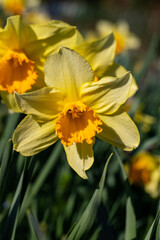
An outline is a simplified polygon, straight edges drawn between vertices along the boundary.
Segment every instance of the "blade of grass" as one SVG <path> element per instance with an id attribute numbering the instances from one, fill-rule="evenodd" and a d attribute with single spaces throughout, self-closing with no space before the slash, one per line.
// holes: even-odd
<path id="1" fill-rule="evenodd" d="M 160 222 L 159 223 L 160 219 L 160 210 L 159 210 L 150 228 L 144 240 L 159 240 L 159 235 L 158 238 L 155 239 L 156 231 L 156 229 L 160 228 L 158 225 Z M 157 231 L 158 233 L 158 230 Z"/>
<path id="2" fill-rule="evenodd" d="M 126 211 L 126 215 L 125 232 L 125 240 L 131 240 L 136 239 L 137 234 L 136 225 L 136 217 L 135 215 L 133 206 L 132 201 L 131 191 L 128 179 L 128 177 L 125 170 L 122 162 L 118 153 L 118 152 L 115 147 L 112 146 L 114 152 L 118 160 L 121 170 L 124 184 L 127 197 Z"/>
<path id="3" fill-rule="evenodd" d="M 29 224 L 30 227 L 32 232 L 33 232 L 38 240 L 45 240 L 49 239 L 47 237 L 42 231 L 37 220 L 31 211 L 28 209 L 27 212 L 26 212 Z"/>
<path id="4" fill-rule="evenodd" d="M 157 226 L 156 235 L 156 240 L 159 240 L 160 236 L 160 216 L 159 219 Z"/>
<path id="5" fill-rule="evenodd" d="M 9 114 L 8 117 L 7 122 L 5 126 L 5 129 L 2 136 L 0 140 L 0 164 L 2 159 L 4 149 L 7 142 L 10 137 L 11 137 L 17 123 L 19 118 L 19 114 L 17 113 L 12 113 L 14 114 Z"/>
<path id="6" fill-rule="evenodd" d="M 121 169 L 123 179 L 124 183 L 127 179 L 128 181 L 128 177 L 125 170 L 123 166 L 123 164 L 118 153 L 117 149 L 113 146 L 112 147 L 112 148 L 114 152 L 116 157 L 117 157 L 118 161 L 119 164 Z"/>
<path id="7" fill-rule="evenodd" d="M 24 168 L 23 170 L 19 181 L 17 187 L 12 203 L 9 211 L 7 219 L 5 223 L 4 230 L 3 228 L 2 240 L 13 240 L 15 236 L 15 233 L 17 225 L 18 215 L 19 211 L 19 207 L 21 200 L 21 196 L 23 185 L 24 178 L 26 167 L 26 163 L 27 159 L 26 159 Z"/>
<path id="8" fill-rule="evenodd" d="M 47 177 L 52 170 L 54 165 L 55 165 L 59 155 L 62 149 L 62 146 L 60 142 L 58 142 L 56 146 L 53 150 L 53 151 L 47 161 L 45 165 L 39 174 L 34 183 L 29 185 L 27 189 L 27 191 L 25 195 L 24 200 L 21 207 L 20 212 L 19 221 L 21 221 L 24 215 L 26 210 L 29 206 L 31 204 L 32 200 L 36 195 L 40 189 L 40 188 Z"/>
<path id="9" fill-rule="evenodd" d="M 11 139 L 10 139 L 7 144 L 4 151 L 1 164 L 0 169 L 0 199 L 2 198 L 3 184 L 4 186 L 5 179 L 7 172 L 8 169 L 6 168 L 9 168 L 10 163 L 12 159 L 12 145 L 13 147 L 12 143 Z M 1 203 L 1 199 L 0 201 Z"/>
<path id="10" fill-rule="evenodd" d="M 130 197 L 127 198 L 126 213 L 126 221 L 125 236 L 125 240 L 131 240 L 136 239 L 136 219 L 134 211 L 132 204 L 131 199 Z"/>
<path id="11" fill-rule="evenodd" d="M 100 204 L 102 197 L 103 190 L 106 177 L 106 174 L 109 162 L 113 154 L 111 154 L 107 160 L 107 161 L 104 168 L 102 176 L 99 183 L 99 186 L 95 191 L 87 207 L 81 217 L 79 221 L 72 229 L 68 234 L 68 235 L 67 239 L 70 240 L 76 239 L 77 240 L 82 239 L 82 235 L 83 237 L 90 229 L 93 224 L 97 214 L 98 208 Z"/>

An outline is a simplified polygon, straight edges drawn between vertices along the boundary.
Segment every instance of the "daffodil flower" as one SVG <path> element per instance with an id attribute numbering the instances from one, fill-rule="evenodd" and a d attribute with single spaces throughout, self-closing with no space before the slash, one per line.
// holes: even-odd
<path id="1" fill-rule="evenodd" d="M 94 158 L 92 149 L 96 136 L 105 141 L 125 150 L 129 151 L 137 147 L 139 143 L 139 134 L 135 125 L 127 114 L 123 109 L 122 105 L 127 99 L 132 80 L 130 73 L 126 73 L 123 77 L 118 78 L 110 77 L 104 77 L 98 81 L 94 81 L 94 73 L 88 62 L 80 55 L 76 51 L 66 48 L 61 48 L 59 52 L 49 56 L 45 65 L 45 82 L 48 87 L 32 92 L 24 94 L 15 94 L 20 109 L 27 115 L 17 127 L 13 136 L 14 149 L 23 155 L 30 156 L 38 153 L 53 144 L 59 139 L 64 147 L 69 165 L 83 178 L 87 178 L 85 171 L 89 169 L 93 164 Z"/>
<path id="2" fill-rule="evenodd" d="M 66 45 L 64 46 L 70 47 L 77 44 L 81 40 L 81 36 L 75 27 L 69 25 L 61 21 L 52 21 L 46 24 L 36 25 L 27 25 L 20 20 L 20 16 L 13 16 L 8 18 L 6 27 L 4 29 L 0 28 L 0 87 L 1 95 L 5 103 L 14 111 L 20 111 L 17 105 L 13 94 L 15 90 L 20 94 L 29 91 L 35 90 L 45 86 L 44 79 L 44 64 L 49 54 L 53 51 L 57 51 L 61 45 Z"/>
<path id="3" fill-rule="evenodd" d="M 103 36 L 112 32 L 114 33 L 114 35 L 116 42 L 116 54 L 119 54 L 123 52 L 128 49 L 135 49 L 139 48 L 140 44 L 140 40 L 138 38 L 134 33 L 130 32 L 128 22 L 123 20 L 116 22 L 118 23 L 114 24 L 108 21 L 104 20 L 101 20 L 97 22 L 96 29 L 100 36 Z"/>
<path id="4" fill-rule="evenodd" d="M 126 166 L 130 181 L 134 184 L 136 185 L 143 186 L 146 192 L 153 197 L 153 198 L 158 197 L 159 192 L 160 178 L 160 160 L 159 156 L 156 156 L 146 151 L 142 151 L 140 152 L 139 152 L 131 158 L 131 163 Z"/>

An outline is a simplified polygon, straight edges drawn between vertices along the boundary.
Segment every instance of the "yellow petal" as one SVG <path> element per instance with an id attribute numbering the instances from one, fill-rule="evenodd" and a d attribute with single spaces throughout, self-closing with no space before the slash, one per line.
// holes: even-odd
<path id="1" fill-rule="evenodd" d="M 82 100 L 85 104 L 93 109 L 96 113 L 100 113 L 111 114 L 113 113 L 127 100 L 132 78 L 129 72 L 122 76 L 124 77 L 118 78 L 105 77 L 100 80 L 96 82 L 89 83 L 85 83 L 82 87 L 81 92 L 81 96 Z"/>
<path id="2" fill-rule="evenodd" d="M 103 131 L 96 136 L 107 142 L 117 147 L 127 151 L 130 151 L 136 148 L 139 144 L 140 138 L 138 130 L 136 126 L 125 111 L 121 108 L 118 111 L 111 115 L 98 115 L 101 120 L 103 123 L 102 127 Z"/>
<path id="3" fill-rule="evenodd" d="M 105 73 L 106 76 L 119 77 L 123 76 L 127 71 L 124 67 L 114 62 L 113 63 L 113 64 L 109 66 L 106 72 Z M 138 89 L 137 83 L 136 82 L 133 76 L 132 77 L 132 81 L 129 93 L 129 97 L 133 96 L 136 92 Z"/>
<path id="4" fill-rule="evenodd" d="M 30 56 L 33 56 L 33 60 L 36 59 L 40 58 L 43 56 L 47 57 L 50 53 L 55 51 L 57 52 L 61 46 L 71 47 L 82 42 L 82 37 L 78 30 L 77 30 L 75 26 L 72 26 L 62 21 L 54 20 L 53 20 L 45 24 L 38 24 L 30 25 L 30 27 L 33 31 L 37 39 L 37 41 L 30 41 L 24 48 L 25 52 Z"/>
<path id="5" fill-rule="evenodd" d="M 62 110 L 64 106 L 64 102 L 65 96 L 60 90 L 52 88 L 48 88 L 46 87 L 39 90 L 32 92 L 24 94 L 18 95 L 20 94 L 15 94 L 16 99 L 19 107 L 23 113 L 27 114 L 31 114 L 35 118 L 39 120 L 50 120 L 55 118 Z"/>
<path id="6" fill-rule="evenodd" d="M 126 40 L 126 45 L 128 49 L 135 49 L 139 48 L 141 44 L 140 40 L 135 34 L 131 33 L 130 34 Z"/>
<path id="7" fill-rule="evenodd" d="M 14 150 L 15 150 L 25 156 L 31 156 L 36 154 L 47 148 L 58 140 L 58 138 L 55 132 L 55 124 L 56 120 L 54 120 L 47 122 L 43 123 L 39 123 L 33 119 L 31 115 L 26 116 L 17 127 L 14 133 L 13 137 L 13 141 L 14 147 L 13 145 Z"/>
<path id="8" fill-rule="evenodd" d="M 94 75 L 92 70 L 88 62 L 80 55 L 76 52 L 70 49 L 66 48 L 61 48 L 58 54 L 54 54 L 50 56 L 49 57 L 46 62 L 45 67 L 45 79 L 46 85 L 50 87 L 54 87 L 59 89 L 66 93 L 69 102 L 70 101 L 74 101 L 79 99 L 79 94 L 80 88 L 83 83 L 93 81 Z"/>
<path id="9" fill-rule="evenodd" d="M 94 161 L 94 159 L 92 147 L 93 146 L 92 144 L 88 144 L 84 142 L 82 143 L 74 143 L 70 146 L 64 146 L 65 151 L 66 153 L 68 162 L 71 167 L 76 171 L 79 176 L 85 179 L 87 179 L 87 176 L 85 172 L 87 170 L 91 167 Z"/>
<path id="10" fill-rule="evenodd" d="M 66 36 L 69 39 L 66 39 L 69 43 L 73 45 L 73 43 L 76 44 L 82 41 L 83 38 L 82 37 L 80 33 L 76 28 L 75 26 L 72 26 L 62 21 L 58 20 L 53 20 L 49 22 L 48 22 L 45 24 L 36 24 L 30 25 L 30 26 L 36 34 L 38 37 L 38 39 L 45 39 L 53 36 L 54 34 L 55 39 L 55 43 L 59 44 L 58 43 L 59 40 L 58 35 L 61 36 L 61 41 L 62 39 L 62 35 Z M 70 37 L 75 34 L 74 38 L 72 40 L 72 44 Z M 60 43 L 59 46 L 60 48 Z"/>
<path id="11" fill-rule="evenodd" d="M 96 29 L 98 33 L 102 36 L 103 36 L 113 31 L 114 29 L 113 28 L 113 24 L 111 22 L 104 20 L 99 20 L 96 24 Z"/>
<path id="12" fill-rule="evenodd" d="M 96 74 L 96 75 L 100 77 L 105 75 L 102 74 L 106 71 L 106 69 L 112 62 L 114 58 L 115 54 L 115 42 L 113 34 L 112 33 L 108 35 L 95 41 L 89 42 L 85 42 L 73 48 L 84 57 L 90 64 L 93 70 Z"/>
<path id="13" fill-rule="evenodd" d="M 33 31 L 30 26 L 28 26 L 20 20 L 20 16 L 12 16 L 7 19 L 7 23 L 4 29 L 0 31 L 0 39 L 1 47 L 7 47 L 13 50 L 22 50 L 27 43 L 30 42 L 35 41 L 37 38 L 36 34 Z"/>

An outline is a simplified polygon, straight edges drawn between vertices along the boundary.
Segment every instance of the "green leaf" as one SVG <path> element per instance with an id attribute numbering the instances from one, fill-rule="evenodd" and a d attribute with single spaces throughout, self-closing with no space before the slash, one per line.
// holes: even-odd
<path id="1" fill-rule="evenodd" d="M 31 211 L 28 209 L 27 212 L 26 212 L 29 223 L 29 225 L 31 229 L 32 233 L 33 231 L 36 236 L 38 240 L 45 240 L 49 239 L 47 237 L 42 231 L 37 220 Z"/>
<path id="2" fill-rule="evenodd" d="M 101 227 L 99 227 L 96 229 L 95 230 L 91 237 L 90 236 L 90 240 L 97 240 L 99 236 L 100 230 L 101 232 Z"/>
<path id="3" fill-rule="evenodd" d="M 99 183 L 99 186 L 95 191 L 87 207 L 81 217 L 78 223 L 73 227 L 71 231 L 68 235 L 67 240 L 71 240 L 75 239 L 77 240 L 82 239 L 82 236 L 86 234 L 90 229 L 93 224 L 97 214 L 98 208 L 99 207 L 101 202 L 104 185 L 106 177 L 106 174 L 109 162 L 113 154 L 111 154 L 108 159 L 105 165 L 102 176 Z"/>
<path id="4" fill-rule="evenodd" d="M 20 114 L 14 113 L 13 114 L 9 114 L 6 125 L 5 124 L 5 129 L 2 136 L 0 140 L 0 162 L 1 162 L 3 154 L 4 149 L 7 142 L 9 138 L 11 138 L 12 135 L 18 121 L 19 115 Z"/>
<path id="5" fill-rule="evenodd" d="M 136 217 L 134 211 L 134 207 L 133 209 L 131 194 L 132 196 L 130 185 L 128 179 L 128 177 L 125 170 L 122 162 L 118 153 L 118 152 L 115 147 L 112 147 L 118 160 L 121 170 L 124 183 L 126 193 L 127 197 L 126 212 L 126 217 L 125 234 L 125 240 L 131 240 L 136 239 L 137 234 L 136 231 Z"/>
<path id="6" fill-rule="evenodd" d="M 123 181 L 125 182 L 128 178 L 128 177 L 125 170 L 123 166 L 123 164 L 118 153 L 118 152 L 115 147 L 112 146 L 112 148 L 118 160 L 122 173 Z"/>
<path id="7" fill-rule="evenodd" d="M 20 215 L 19 220 L 20 222 L 23 217 L 27 208 L 28 208 L 31 203 L 33 198 L 36 196 L 42 185 L 45 180 L 49 174 L 53 169 L 53 168 L 56 163 L 58 159 L 58 157 L 62 149 L 62 146 L 60 142 L 58 142 L 53 150 L 53 151 L 47 161 L 45 165 L 41 171 L 32 185 L 30 183 L 28 186 L 20 211 Z"/>
<path id="8" fill-rule="evenodd" d="M 159 219 L 157 226 L 156 235 L 156 240 L 159 240 L 160 236 L 160 216 Z"/>
<path id="9" fill-rule="evenodd" d="M 2 196 L 2 190 L 5 180 L 8 168 L 9 168 L 10 163 L 12 159 L 12 145 L 13 147 L 12 143 L 11 139 L 10 139 L 7 144 L 4 151 L 1 164 L 0 169 L 0 199 Z"/>
<path id="10" fill-rule="evenodd" d="M 159 236 L 157 236 L 160 229 L 160 210 L 159 210 L 149 230 L 144 240 L 155 240 L 159 240 L 159 238 L 160 234 Z M 155 233 L 156 235 L 156 239 L 155 238 Z M 156 230 L 157 228 L 157 232 Z"/>
<path id="11" fill-rule="evenodd" d="M 4 226 L 2 235 L 2 239 L 7 240 L 13 240 L 15 236 L 15 232 L 16 230 L 18 217 L 19 211 L 19 206 L 21 201 L 22 193 L 23 184 L 25 172 L 26 167 L 26 163 L 25 165 L 21 175 L 20 179 L 18 183 L 12 203 L 12 204 L 10 208 L 8 216 Z"/>
<path id="12" fill-rule="evenodd" d="M 125 235 L 125 240 L 131 240 L 136 239 L 136 219 L 134 211 L 132 204 L 131 199 L 130 197 L 127 198 L 126 211 L 126 220 Z"/>

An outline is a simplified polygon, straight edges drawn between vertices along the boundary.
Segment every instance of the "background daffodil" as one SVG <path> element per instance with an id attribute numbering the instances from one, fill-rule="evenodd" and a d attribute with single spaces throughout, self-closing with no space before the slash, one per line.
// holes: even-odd
<path id="1" fill-rule="evenodd" d="M 102 36 L 103 36 L 113 31 L 116 42 L 116 54 L 119 54 L 123 52 L 128 49 L 137 49 L 139 46 L 140 48 L 140 41 L 136 35 L 134 33 L 130 32 L 128 22 L 123 20 L 116 22 L 118 23 L 114 24 L 106 20 L 99 20 L 96 25 L 96 29 L 99 35 Z"/>
<path id="2" fill-rule="evenodd" d="M 154 198 L 158 197 L 159 193 L 160 181 L 160 157 L 152 154 L 146 151 L 141 151 L 132 157 L 131 161 L 125 166 L 127 167 L 126 169 L 128 173 L 130 181 L 134 184 L 140 186 L 144 187 L 144 190 L 150 195 Z"/>
<path id="3" fill-rule="evenodd" d="M 81 38 L 81 36 L 75 27 L 69 25 L 61 21 L 52 21 L 46 24 L 32 25 L 27 25 L 20 20 L 20 16 L 13 16 L 8 18 L 6 26 L 4 29 L 0 29 L 0 89 L 2 98 L 9 108 L 15 111 L 20 111 L 15 101 L 13 93 L 16 91 L 20 94 L 29 91 L 35 90 L 45 86 L 44 79 L 44 64 L 46 59 L 51 52 L 57 50 L 60 46 L 64 44 L 69 47 L 76 44 Z"/>
<path id="4" fill-rule="evenodd" d="M 28 114 L 15 130 L 13 137 L 14 149 L 24 155 L 28 156 L 36 154 L 48 147 L 60 139 L 64 147 L 67 157 L 68 162 L 73 169 L 83 178 L 87 178 L 85 171 L 91 167 L 94 160 L 92 147 L 96 136 L 118 147 L 129 151 L 137 147 L 139 143 L 139 134 L 135 125 L 124 110 L 122 106 L 127 99 L 132 80 L 130 73 L 126 73 L 123 77 L 117 78 L 109 77 L 105 77 L 95 82 L 94 79 L 94 74 L 88 62 L 80 55 L 77 52 L 67 48 L 61 48 L 59 52 L 50 56 L 47 61 L 45 67 L 45 82 L 48 87 L 43 88 L 34 92 L 23 94 L 16 94 L 16 98 L 21 111 Z"/>

